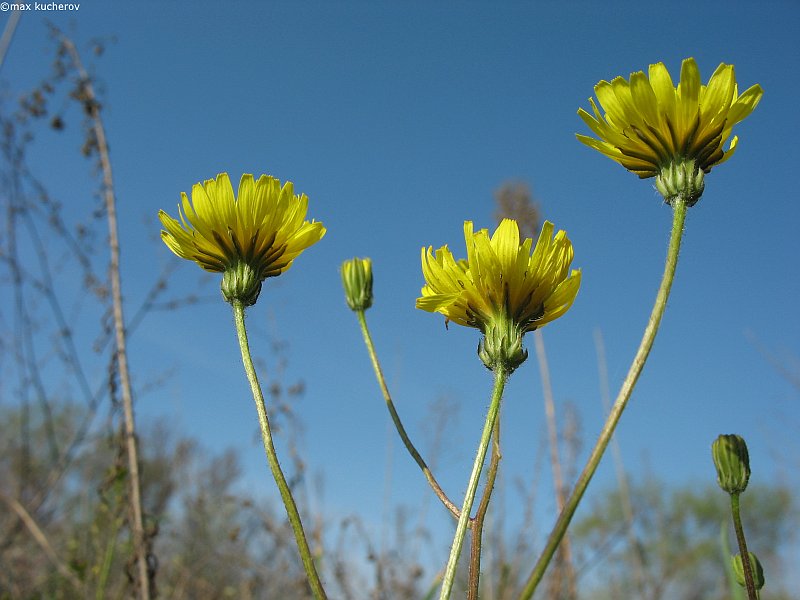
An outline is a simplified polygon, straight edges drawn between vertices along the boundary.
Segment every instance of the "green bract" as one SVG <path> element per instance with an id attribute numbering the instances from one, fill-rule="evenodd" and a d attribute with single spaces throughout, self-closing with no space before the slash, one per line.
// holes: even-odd
<path id="1" fill-rule="evenodd" d="M 348 306 L 354 311 L 362 311 L 367 309 L 372 305 L 373 299 L 373 277 L 371 263 L 371 259 L 367 258 L 354 258 L 343 263 L 341 269 L 341 276 L 343 285 L 345 292 L 345 296 Z"/>
<path id="2" fill-rule="evenodd" d="M 740 435 L 731 434 L 727 435 L 720 435 L 712 444 L 712 457 L 716 468 L 718 485 L 729 494 L 740 494 L 746 489 L 750 476 L 749 453 L 744 439 Z"/>
<path id="3" fill-rule="evenodd" d="M 765 579 L 762 565 L 754 553 L 748 552 L 750 560 L 751 570 L 753 577 L 753 582 L 757 590 L 762 589 L 765 583 Z M 744 572 L 744 567 L 741 554 L 737 554 L 731 557 L 731 562 L 737 583 L 742 587 L 746 587 L 746 582 Z"/>

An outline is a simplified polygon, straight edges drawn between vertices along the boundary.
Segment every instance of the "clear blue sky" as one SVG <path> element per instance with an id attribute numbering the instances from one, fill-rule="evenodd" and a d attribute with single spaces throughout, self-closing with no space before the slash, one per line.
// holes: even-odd
<path id="1" fill-rule="evenodd" d="M 740 432 L 749 443 L 756 482 L 777 478 L 798 485 L 800 397 L 747 336 L 749 332 L 784 361 L 800 355 L 798 251 L 800 216 L 796 187 L 798 157 L 797 66 L 800 13 L 797 2 L 457 3 L 87 2 L 75 13 L 25 13 L 0 74 L 8 89 L 23 90 L 42 79 L 52 58 L 44 18 L 72 33 L 81 48 L 94 36 L 117 36 L 94 68 L 103 86 L 120 214 L 124 287 L 129 314 L 142 300 L 159 267 L 178 260 L 157 240 L 159 208 L 175 214 L 179 193 L 219 172 L 269 174 L 291 181 L 310 198 L 309 216 L 328 226 L 327 238 L 301 256 L 286 275 L 266 282 L 259 303 L 249 311 L 249 327 L 288 340 L 289 377 L 304 379 L 308 390 L 297 409 L 305 425 L 307 466 L 325 477 L 324 510 L 333 517 L 360 512 L 377 528 L 384 506 L 387 443 L 391 449 L 390 503 L 418 506 L 429 494 L 422 476 L 391 428 L 354 318 L 343 301 L 338 271 L 341 260 L 357 255 L 373 257 L 376 305 L 367 314 L 399 411 L 425 454 L 430 404 L 444 395 L 458 408 L 445 433 L 437 471 L 450 496 L 461 498 L 488 402 L 492 377 L 476 358 L 477 332 L 443 324 L 443 319 L 413 308 L 422 283 L 418 252 L 422 246 L 447 244 L 463 256 L 462 222 L 493 228 L 493 191 L 507 179 L 528 182 L 548 219 L 567 231 L 575 246 L 575 266 L 583 269 L 583 286 L 570 313 L 544 329 L 557 401 L 575 403 L 582 419 L 583 460 L 602 423 L 593 331 L 601 327 L 607 346 L 610 381 L 614 395 L 638 344 L 661 274 L 671 216 L 652 186 L 574 139 L 575 132 L 588 133 L 575 111 L 587 105 L 595 83 L 663 61 L 677 78 L 682 58 L 695 56 L 705 82 L 720 62 L 734 63 L 741 91 L 757 82 L 766 90 L 758 110 L 735 130 L 741 141 L 736 157 L 707 176 L 705 196 L 689 213 L 677 280 L 654 351 L 618 432 L 626 466 L 636 477 L 650 472 L 679 484 L 712 481 L 709 444 L 720 433 Z M 174 367 L 165 385 L 138 398 L 137 415 L 143 426 L 163 418 L 216 450 L 230 445 L 242 451 L 247 487 L 274 493 L 256 433 L 255 411 L 243 377 L 229 307 L 222 301 L 149 316 L 133 338 L 131 362 L 138 383 Z M 513 519 L 515 477 L 531 478 L 545 432 L 539 374 L 531 359 L 512 377 L 503 405 L 505 502 Z M 32 151 L 39 175 L 77 215 L 90 209 L 89 165 L 78 157 L 77 116 L 71 132 L 42 136 Z M 548 529 L 554 517 L 549 470 L 539 473 L 539 532 Z M 173 294 L 196 290 L 199 268 L 182 260 L 171 281 Z M 434 511 L 427 516 L 443 552 L 451 541 L 445 513 Z M 613 463 L 607 456 L 588 495 L 613 484 Z"/>

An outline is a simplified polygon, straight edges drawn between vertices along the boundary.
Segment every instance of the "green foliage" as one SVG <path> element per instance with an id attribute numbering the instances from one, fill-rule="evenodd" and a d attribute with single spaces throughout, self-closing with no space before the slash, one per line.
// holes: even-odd
<path id="1" fill-rule="evenodd" d="M 575 524 L 572 535 L 583 561 L 581 590 L 592 588 L 592 598 L 620 598 L 729 600 L 736 592 L 731 590 L 727 572 L 731 551 L 723 558 L 720 553 L 719 536 L 721 524 L 729 528 L 729 500 L 715 485 L 670 487 L 658 481 L 650 480 L 631 489 L 631 502 L 635 511 L 633 524 L 625 518 L 619 493 L 613 490 L 595 502 L 591 512 Z M 790 490 L 782 486 L 751 485 L 743 499 L 748 514 L 758 514 L 760 518 L 748 520 L 748 543 L 757 549 L 767 572 L 781 573 L 779 554 L 792 541 L 788 533 L 797 529 L 798 510 Z M 783 595 L 776 580 L 776 587 L 769 590 L 771 598 L 789 598 L 788 594 Z"/>
<path id="2" fill-rule="evenodd" d="M 291 535 L 279 514 L 274 516 L 271 507 L 236 489 L 240 473 L 237 457 L 231 451 L 207 459 L 196 443 L 189 440 L 172 441 L 166 429 L 160 428 L 143 437 L 146 513 L 151 516 L 152 536 L 158 527 L 159 591 L 167 598 L 243 598 L 306 597 L 304 578 L 291 545 Z M 127 596 L 130 547 L 127 531 L 127 476 L 112 437 L 98 435 L 85 444 L 75 459 L 76 467 L 56 486 L 50 488 L 46 499 L 37 503 L 35 493 L 23 506 L 44 534 L 47 544 L 82 585 L 79 591 L 57 571 L 30 532 L 12 511 L 0 511 L 0 531 L 5 533 L 0 551 L 0 597 L 27 598 L 119 598 Z M 20 411 L 5 410 L 0 419 L 0 438 L 7 443 L 0 457 L 0 470 L 3 474 L 3 489 L 46 489 L 47 479 L 31 480 L 32 474 L 52 472 L 44 427 L 28 427 L 25 464 L 33 469 L 21 469 L 19 434 Z M 53 414 L 66 430 L 78 428 L 80 413 L 75 407 L 56 407 Z"/>

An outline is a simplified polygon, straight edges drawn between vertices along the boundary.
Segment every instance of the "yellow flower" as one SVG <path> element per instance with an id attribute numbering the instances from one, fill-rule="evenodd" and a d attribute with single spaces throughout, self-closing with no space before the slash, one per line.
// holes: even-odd
<path id="1" fill-rule="evenodd" d="M 491 237 L 486 228 L 474 233 L 472 221 L 464 222 L 464 232 L 467 250 L 467 260 L 456 260 L 446 245 L 434 252 L 432 247 L 422 249 L 421 256 L 423 273 L 426 281 L 416 302 L 417 308 L 430 312 L 440 312 L 449 321 L 479 329 L 485 336 L 478 351 L 482 359 L 491 370 L 500 365 L 512 371 L 528 356 L 521 346 L 522 335 L 558 318 L 570 308 L 578 292 L 581 276 L 580 270 L 570 270 L 573 254 L 572 244 L 562 230 L 553 237 L 554 225 L 545 221 L 532 254 L 533 241 L 529 237 L 521 243 L 517 221 L 505 218 Z"/>
<path id="2" fill-rule="evenodd" d="M 658 176 L 657 185 L 668 201 L 681 194 L 690 206 L 702 195 L 703 175 L 732 156 L 739 140 L 735 135 L 726 150 L 722 150 L 734 126 L 745 118 L 755 109 L 763 94 L 762 88 L 756 84 L 739 96 L 733 65 L 720 64 L 706 86 L 702 85 L 698 68 L 693 58 L 683 60 L 679 85 L 675 87 L 663 62 L 650 65 L 648 78 L 642 71 L 630 74 L 630 82 L 619 76 L 609 82 L 601 81 L 594 87 L 599 103 L 606 113 L 602 117 L 594 100 L 590 98 L 594 116 L 581 108 L 577 112 L 599 139 L 577 134 L 579 140 L 616 161 L 642 178 Z M 682 178 L 683 189 L 668 185 L 677 177 Z"/>
<path id="3" fill-rule="evenodd" d="M 184 192 L 179 207 L 180 222 L 161 210 L 158 215 L 164 228 L 161 233 L 162 240 L 176 255 L 195 262 L 206 271 L 223 273 L 222 291 L 226 301 L 240 300 L 246 306 L 254 304 L 260 292 L 262 281 L 268 277 L 277 276 L 289 269 L 294 259 L 307 248 L 319 241 L 327 232 L 322 223 L 305 221 L 308 199 L 306 195 L 294 195 L 292 182 L 283 183 L 271 176 L 261 175 L 256 182 L 251 174 L 242 175 L 237 200 L 227 173 L 221 173 L 217 178 L 193 185 L 191 203 Z"/>

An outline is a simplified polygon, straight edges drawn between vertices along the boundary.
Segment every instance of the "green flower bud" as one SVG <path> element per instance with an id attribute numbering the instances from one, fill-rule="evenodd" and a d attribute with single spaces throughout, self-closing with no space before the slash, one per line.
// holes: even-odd
<path id="1" fill-rule="evenodd" d="M 373 282 L 373 276 L 370 258 L 354 258 L 343 263 L 341 269 L 341 277 L 345 292 L 346 301 L 351 310 L 356 311 L 362 311 L 371 307 L 373 300 L 373 294 L 372 290 Z"/>
<path id="2" fill-rule="evenodd" d="M 712 456 L 717 472 L 717 481 L 721 488 L 729 494 L 739 494 L 746 489 L 750 475 L 749 455 L 745 440 L 739 435 L 732 434 L 728 435 L 720 435 L 712 444 Z"/>
<path id="3" fill-rule="evenodd" d="M 499 367 L 503 368 L 510 374 L 527 359 L 528 353 L 522 346 L 523 329 L 512 320 L 501 316 L 496 316 L 487 322 L 485 326 L 484 338 L 478 344 L 478 355 L 486 367 L 492 371 Z"/>
<path id="4" fill-rule="evenodd" d="M 676 198 L 681 198 L 687 206 L 693 206 L 700 198 L 704 190 L 704 171 L 696 166 L 695 160 L 685 160 L 678 162 L 674 162 L 661 168 L 656 178 L 655 185 L 664 198 L 666 203 L 671 204 Z"/>
<path id="5" fill-rule="evenodd" d="M 245 307 L 255 305 L 262 287 L 262 281 L 253 268 L 246 262 L 240 261 L 236 265 L 229 267 L 223 272 L 223 276 L 221 284 L 221 290 L 223 297 L 227 302 L 232 303 L 236 300 L 240 300 Z"/>
<path id="6" fill-rule="evenodd" d="M 748 552 L 755 589 L 760 590 L 764 586 L 765 580 L 762 566 L 756 555 L 752 552 Z M 744 568 L 741 554 L 737 554 L 731 557 L 732 566 L 737 583 L 742 587 L 746 587 L 746 582 L 744 574 Z"/>

